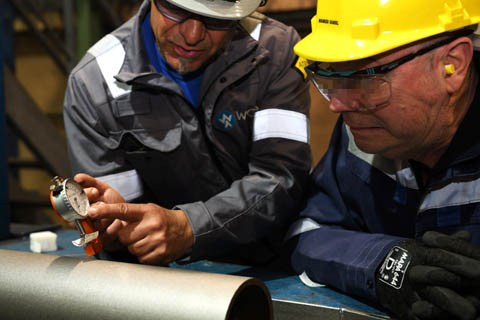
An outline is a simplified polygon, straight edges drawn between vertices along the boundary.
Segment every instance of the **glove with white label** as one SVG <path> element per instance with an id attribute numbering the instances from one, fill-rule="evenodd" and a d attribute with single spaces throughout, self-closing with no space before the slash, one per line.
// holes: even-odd
<path id="1" fill-rule="evenodd" d="M 436 233 L 425 233 L 423 241 L 415 240 L 408 240 L 402 241 L 392 248 L 377 271 L 376 276 L 376 293 L 379 303 L 400 319 L 463 319 L 468 320 L 475 319 L 477 312 L 475 306 L 467 296 L 470 289 L 477 286 L 480 276 L 480 260 L 476 259 L 476 253 L 470 254 L 471 245 L 460 236 L 455 235 L 449 236 Z M 425 243 L 435 246 L 429 248 Z"/>

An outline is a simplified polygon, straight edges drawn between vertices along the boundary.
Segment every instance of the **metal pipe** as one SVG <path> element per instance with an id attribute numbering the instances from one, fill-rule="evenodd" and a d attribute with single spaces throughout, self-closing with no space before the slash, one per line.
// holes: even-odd
<path id="1" fill-rule="evenodd" d="M 163 267 L 141 265 L 98 260 L 87 260 L 69 257 L 5 250 L 0 250 L 0 302 L 2 319 L 184 319 L 269 319 L 273 319 L 271 297 L 263 282 L 254 278 L 226 275 Z"/>

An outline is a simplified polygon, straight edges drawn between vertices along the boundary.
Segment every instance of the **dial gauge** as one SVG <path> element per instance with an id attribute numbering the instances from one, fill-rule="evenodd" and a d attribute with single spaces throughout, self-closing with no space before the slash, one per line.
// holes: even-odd
<path id="1" fill-rule="evenodd" d="M 57 180 L 54 179 L 55 184 L 51 186 L 51 197 L 54 208 L 61 217 L 67 221 L 70 222 L 87 218 L 87 214 L 89 206 L 89 200 L 81 185 L 72 179 L 62 179 L 58 178 Z"/>
<path id="2" fill-rule="evenodd" d="M 72 179 L 65 179 L 57 176 L 52 179 L 53 184 L 50 187 L 50 197 L 52 205 L 54 209 L 60 217 L 68 222 L 73 222 L 80 233 L 80 238 L 71 242 L 76 246 L 83 246 L 87 256 L 91 256 L 100 252 L 102 248 L 102 242 L 99 236 L 99 232 L 95 230 L 92 223 L 88 217 L 89 202 L 88 198 L 81 185 Z"/>
<path id="3" fill-rule="evenodd" d="M 80 185 L 73 180 L 67 179 L 65 182 L 65 195 L 66 199 L 69 203 L 73 210 L 79 215 L 86 218 L 89 206 L 89 202 L 87 196 Z"/>

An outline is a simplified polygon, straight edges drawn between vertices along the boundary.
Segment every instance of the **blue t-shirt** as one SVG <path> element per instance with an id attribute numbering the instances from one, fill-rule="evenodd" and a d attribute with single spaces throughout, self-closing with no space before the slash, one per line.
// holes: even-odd
<path id="1" fill-rule="evenodd" d="M 150 18 L 150 13 L 148 13 L 145 18 L 142 24 L 142 32 L 147 53 L 152 64 L 158 73 L 161 73 L 171 80 L 176 82 L 181 88 L 185 96 L 195 108 L 198 107 L 199 92 L 204 70 L 202 69 L 186 74 L 180 74 L 170 67 L 160 52 L 156 44 L 155 38 L 151 27 Z"/>

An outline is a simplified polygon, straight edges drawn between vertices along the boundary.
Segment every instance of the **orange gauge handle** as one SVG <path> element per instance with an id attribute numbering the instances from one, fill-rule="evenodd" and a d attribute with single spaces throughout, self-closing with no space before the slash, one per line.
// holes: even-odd
<path id="1" fill-rule="evenodd" d="M 97 254 L 101 251 L 103 246 L 101 238 L 97 237 L 96 239 L 91 241 L 86 245 L 84 246 L 84 250 L 87 256 L 90 257 Z M 79 219 L 79 223 L 80 223 L 85 233 L 87 234 L 96 232 L 90 219 L 86 218 L 84 219 Z M 70 222 L 64 218 L 57 209 L 53 197 L 53 192 L 50 192 L 50 198 L 51 204 L 56 214 L 64 221 Z"/>
<path id="2" fill-rule="evenodd" d="M 102 242 L 100 236 L 99 236 L 94 240 L 90 241 L 84 248 L 84 250 L 88 257 L 90 257 L 99 253 L 102 249 Z M 86 233 L 92 233 L 96 232 L 90 219 L 88 218 L 80 220 L 80 223 Z"/>
<path id="3" fill-rule="evenodd" d="M 50 201 L 53 208 L 55 212 L 63 221 L 68 222 L 58 211 L 55 204 L 53 197 L 53 191 L 51 191 L 50 194 Z"/>

